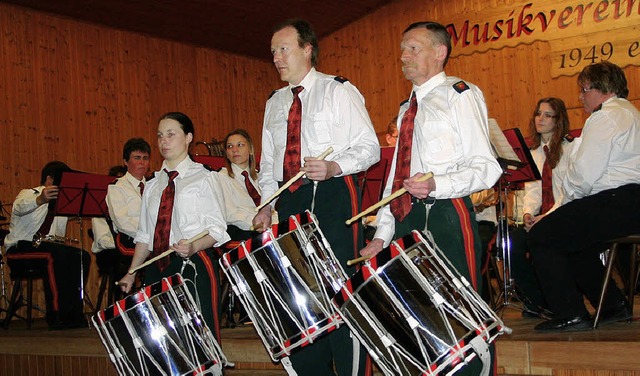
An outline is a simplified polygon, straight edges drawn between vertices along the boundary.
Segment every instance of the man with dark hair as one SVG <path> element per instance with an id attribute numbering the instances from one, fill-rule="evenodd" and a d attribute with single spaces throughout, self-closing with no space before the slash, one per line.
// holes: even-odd
<path id="1" fill-rule="evenodd" d="M 80 259 L 82 254 L 85 281 L 89 271 L 90 257 L 86 252 L 68 245 L 63 241 L 66 237 L 67 217 L 55 216 L 54 209 L 58 194 L 58 188 L 63 172 L 72 170 L 64 162 L 52 161 L 42 168 L 40 186 L 20 191 L 13 204 L 10 227 L 10 233 L 4 238 L 7 251 L 7 262 L 10 269 L 22 269 L 33 268 L 46 271 L 46 276 L 43 281 L 47 311 L 46 316 L 50 329 L 62 329 L 87 326 L 87 323 L 83 315 L 83 304 L 80 292 Z M 37 244 L 34 240 L 44 240 Z M 52 238 L 56 241 L 47 241 Z"/>
<path id="2" fill-rule="evenodd" d="M 530 250 L 545 298 L 555 315 L 553 319 L 537 325 L 536 330 L 545 332 L 586 330 L 591 328 L 593 323 L 584 304 L 583 293 L 594 307 L 599 304 L 599 294 L 604 275 L 604 268 L 598 257 L 606 241 L 638 232 L 640 225 L 640 142 L 640 112 L 625 98 L 628 94 L 627 82 L 623 70 L 609 61 L 586 66 L 578 77 L 579 97 L 586 112 L 591 114 L 585 123 L 582 134 L 573 150 L 563 182 L 566 204 L 546 216 L 532 227 L 529 233 Z M 630 310 L 624 297 L 611 280 L 605 300 L 600 323 L 613 322 L 630 318 Z M 596 207 L 599 215 L 592 215 Z"/>
<path id="3" fill-rule="evenodd" d="M 143 138 L 132 138 L 127 141 L 123 148 L 123 162 L 127 169 L 126 174 L 117 180 L 115 184 L 110 185 L 107 192 L 106 201 L 109 211 L 109 215 L 116 233 L 116 248 L 128 256 L 132 256 L 135 247 L 133 240 L 138 228 L 143 193 L 150 162 L 150 146 Z"/>
<path id="4" fill-rule="evenodd" d="M 316 215 L 319 225 L 338 259 L 348 274 L 356 270 L 346 265 L 346 261 L 355 257 L 362 242 L 362 232 L 359 226 L 346 227 L 344 222 L 359 212 L 359 196 L 356 185 L 356 174 L 367 169 L 380 159 L 379 143 L 364 104 L 364 99 L 357 89 L 344 78 L 327 75 L 316 71 L 318 44 L 312 28 L 306 21 L 292 20 L 278 26 L 271 39 L 271 50 L 275 67 L 288 86 L 275 91 L 267 101 L 263 127 L 261 165 L 259 180 L 263 201 L 278 190 L 278 186 L 288 181 L 302 169 L 307 177 L 299 180 L 281 195 L 275 206 L 281 220 L 309 209 Z M 365 351 L 350 334 L 346 325 L 315 341 L 313 345 L 302 348 L 290 356 L 293 366 L 299 375 L 351 375 L 362 374 Z M 272 202 L 261 210 L 253 220 L 254 228 L 261 231 L 271 226 Z M 324 161 L 315 158 L 331 146 L 334 151 Z"/>
<path id="5" fill-rule="evenodd" d="M 109 272 L 111 281 L 118 281 L 127 271 L 131 261 L 130 257 L 124 256 L 118 250 L 115 245 L 114 232 L 109 219 L 104 217 L 94 217 L 91 221 L 91 231 L 93 243 L 91 249 L 92 253 L 96 256 L 96 263 L 100 274 Z M 128 170 L 122 165 L 116 165 L 109 169 L 108 175 L 115 178 L 119 178 L 125 175 Z M 109 286 L 106 290 L 114 293 L 107 297 L 107 303 L 112 296 L 117 301 L 120 297 L 120 289 L 114 289 Z M 102 297 L 99 295 L 97 303 L 98 307 L 101 302 Z"/>

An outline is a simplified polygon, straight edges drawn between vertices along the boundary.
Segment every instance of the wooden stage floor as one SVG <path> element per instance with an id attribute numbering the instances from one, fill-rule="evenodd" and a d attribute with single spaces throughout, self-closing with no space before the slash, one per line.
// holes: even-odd
<path id="1" fill-rule="evenodd" d="M 640 306 L 635 306 L 636 319 L 629 323 L 614 323 L 603 326 L 597 330 L 584 332 L 544 334 L 534 332 L 532 327 L 541 320 L 522 318 L 519 311 L 508 307 L 500 312 L 506 324 L 513 330 L 512 334 L 501 336 L 497 342 L 498 364 L 498 374 L 503 375 L 609 376 L 640 376 Z M 116 375 L 115 369 L 110 362 L 95 330 L 89 328 L 58 331 L 49 331 L 41 319 L 28 331 L 23 321 L 14 321 L 8 330 L 0 329 L 0 375 L 7 376 L 19 375 L 108 376 Z M 222 347 L 226 356 L 236 364 L 236 368 L 224 373 L 233 376 L 250 375 L 254 376 L 287 375 L 281 366 L 271 362 L 254 329 L 250 326 L 223 329 Z"/>

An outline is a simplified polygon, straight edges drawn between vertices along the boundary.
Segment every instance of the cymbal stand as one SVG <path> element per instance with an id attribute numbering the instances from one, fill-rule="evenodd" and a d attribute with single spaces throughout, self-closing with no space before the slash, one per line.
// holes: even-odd
<path id="1" fill-rule="evenodd" d="M 507 205 L 509 186 L 509 181 L 504 184 L 502 178 L 498 182 L 499 197 L 498 230 L 497 228 L 496 244 L 499 250 L 498 254 L 502 259 L 502 275 L 501 288 L 502 290 L 494 302 L 496 311 L 509 307 L 522 311 L 527 310 L 522 302 L 522 298 L 518 295 L 516 283 L 511 274 L 511 239 L 509 235 L 509 231 L 507 211 Z"/>
<path id="2" fill-rule="evenodd" d="M 79 291 L 83 306 L 83 313 L 86 311 L 84 306 L 88 305 L 90 309 L 90 312 L 94 312 L 95 308 L 89 297 L 85 292 L 84 273 L 84 265 L 83 258 L 85 250 L 84 245 L 84 230 L 83 219 L 80 215 L 77 218 L 79 224 L 80 232 L 79 238 L 80 242 L 80 286 Z"/>
<path id="3" fill-rule="evenodd" d="M 1 280 L 0 285 L 0 312 L 6 312 L 8 308 L 9 302 L 6 291 L 5 269 L 4 254 L 5 252 L 4 239 L 0 245 L 0 276 Z"/>
<path id="4" fill-rule="evenodd" d="M 9 304 L 9 299 L 7 296 L 4 256 L 6 252 L 4 241 L 4 237 L 3 235 L 0 241 L 0 276 L 1 280 L 0 285 L 0 312 L 6 312 L 8 308 Z M 10 213 L 5 209 L 5 205 L 0 201 L 0 216 L 3 221 L 10 217 Z M 8 224 L 8 222 L 1 224 L 3 225 Z"/>

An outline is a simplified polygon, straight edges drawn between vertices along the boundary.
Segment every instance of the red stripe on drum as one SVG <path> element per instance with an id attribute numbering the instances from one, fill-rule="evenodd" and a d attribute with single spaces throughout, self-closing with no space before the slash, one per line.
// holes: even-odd
<path id="1" fill-rule="evenodd" d="M 363 266 L 361 269 L 362 274 L 363 278 L 363 281 L 366 281 L 370 279 L 375 273 L 373 272 L 371 267 Z"/>

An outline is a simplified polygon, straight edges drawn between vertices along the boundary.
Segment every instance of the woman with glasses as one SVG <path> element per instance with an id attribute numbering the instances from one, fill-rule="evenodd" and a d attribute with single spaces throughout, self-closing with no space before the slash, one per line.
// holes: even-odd
<path id="1" fill-rule="evenodd" d="M 564 194 L 562 187 L 562 176 L 566 172 L 570 143 L 565 137 L 569 130 L 569 121 L 567 112 L 564 102 L 558 98 L 540 98 L 530 120 L 529 129 L 532 136 L 531 154 L 542 179 L 525 183 L 523 203 L 523 216 L 524 228 L 519 228 L 512 232 L 511 238 L 512 242 L 511 269 L 512 276 L 515 280 L 521 300 L 524 304 L 523 316 L 548 316 L 547 305 L 544 299 L 539 285 L 531 265 L 536 260 L 531 260 L 526 243 L 526 234 L 540 219 L 563 204 Z"/>

